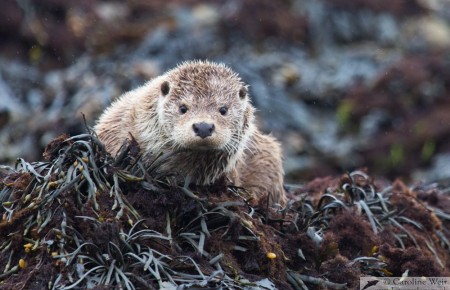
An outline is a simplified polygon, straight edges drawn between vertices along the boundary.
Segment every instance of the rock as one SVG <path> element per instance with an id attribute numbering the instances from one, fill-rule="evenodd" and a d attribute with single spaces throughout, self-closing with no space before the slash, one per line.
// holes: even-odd
<path id="1" fill-rule="evenodd" d="M 8 119 L 19 120 L 25 116 L 28 110 L 23 106 L 21 101 L 17 98 L 7 83 L 6 84 L 0 74 L 0 109 L 3 113 L 1 114 L 5 117 L 8 116 Z"/>
<path id="2" fill-rule="evenodd" d="M 450 28 L 449 23 L 436 16 L 431 15 L 429 16 L 423 16 L 410 19 L 404 22 L 402 28 L 402 42 L 404 47 L 408 50 L 418 50 L 422 51 L 437 50 L 444 50 L 450 48 Z"/>
<path id="3" fill-rule="evenodd" d="M 450 180 L 450 153 L 441 153 L 433 157 L 432 164 L 429 169 L 423 169 L 415 170 L 412 175 L 412 178 L 417 181 L 435 182 L 439 182 L 448 183 L 448 180 Z"/>

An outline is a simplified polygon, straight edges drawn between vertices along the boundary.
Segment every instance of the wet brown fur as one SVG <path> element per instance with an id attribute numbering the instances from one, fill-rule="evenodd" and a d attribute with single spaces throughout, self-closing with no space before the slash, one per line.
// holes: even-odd
<path id="1" fill-rule="evenodd" d="M 192 183 L 203 185 L 211 184 L 225 176 L 234 184 L 245 188 L 257 197 L 268 195 L 271 203 L 285 204 L 286 200 L 283 183 L 282 155 L 279 143 L 272 137 L 261 133 L 254 125 L 254 109 L 247 94 L 247 85 L 241 81 L 238 75 L 225 65 L 204 61 L 191 61 L 183 64 L 148 82 L 143 86 L 124 94 L 108 108 L 98 120 L 95 130 L 111 154 L 117 153 L 124 140 L 131 135 L 136 139 L 147 160 L 160 153 L 175 153 L 161 170 L 175 171 Z M 192 125 L 200 122 L 214 123 L 215 129 L 211 136 L 206 138 L 197 137 L 192 129 Z M 218 110 L 225 106 L 228 110 L 224 116 Z M 181 113 L 181 106 L 187 107 L 187 113 Z"/>

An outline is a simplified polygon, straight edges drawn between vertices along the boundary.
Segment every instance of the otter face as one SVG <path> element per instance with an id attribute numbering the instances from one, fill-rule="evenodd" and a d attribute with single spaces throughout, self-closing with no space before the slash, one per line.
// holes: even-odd
<path id="1" fill-rule="evenodd" d="M 161 83 L 158 108 L 159 117 L 165 125 L 166 135 L 170 137 L 173 149 L 205 150 L 225 150 L 229 152 L 234 152 L 238 150 L 237 146 L 242 143 L 241 141 L 247 122 L 248 110 L 251 110 L 246 86 L 235 73 L 223 65 L 199 62 L 185 64 L 169 72 L 167 79 Z"/>

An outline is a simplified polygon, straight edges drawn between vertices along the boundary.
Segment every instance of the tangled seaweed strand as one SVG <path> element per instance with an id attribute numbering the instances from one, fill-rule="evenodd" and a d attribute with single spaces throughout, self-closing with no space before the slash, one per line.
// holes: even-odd
<path id="1" fill-rule="evenodd" d="M 14 167 L 0 166 L 0 266 L 0 289 L 91 289 L 97 287 L 123 289 L 355 289 L 355 282 L 361 275 L 388 276 L 414 273 L 414 269 L 403 268 L 396 264 L 394 245 L 411 253 L 411 247 L 432 257 L 442 270 L 448 263 L 449 240 L 448 231 L 443 225 L 450 221 L 450 215 L 444 209 L 420 201 L 412 192 L 435 190 L 425 186 L 410 189 L 398 182 L 379 191 L 365 172 L 357 171 L 348 174 L 316 196 L 298 194 L 299 200 L 289 202 L 286 208 L 268 206 L 262 198 L 257 206 L 245 198 L 246 194 L 244 189 L 225 184 L 209 189 L 178 185 L 173 173 L 158 170 L 171 154 L 156 156 L 153 161 L 142 162 L 138 146 L 133 138 L 124 145 L 116 157 L 111 157 L 93 133 L 73 137 L 61 136 L 49 144 L 44 155 L 48 161 L 31 163 L 19 158 Z M 354 231 L 371 237 L 339 243 L 340 231 L 348 229 L 346 238 L 354 238 Z M 354 282 L 335 275 L 336 269 L 344 269 Z M 392 238 L 388 247 L 383 248 L 381 234 Z M 432 273 L 438 273 L 439 269 L 432 266 Z M 351 242 L 353 249 L 344 249 Z M 350 225 L 355 218 L 360 221 Z"/>
<path id="2" fill-rule="evenodd" d="M 193 200 L 199 205 L 195 218 L 180 228 L 172 229 L 173 216 L 166 212 L 166 233 L 154 230 L 130 203 L 124 190 L 134 186 L 140 190 L 154 191 L 167 190 L 170 182 L 161 178 L 157 180 L 151 174 L 164 160 L 165 156 L 145 167 L 140 160 L 136 143 L 132 139 L 115 158 L 111 158 L 95 135 L 89 133 L 72 137 L 62 136 L 48 145 L 45 155 L 50 161 L 31 163 L 19 158 L 14 168 L 4 166 L 0 167 L 0 196 L 2 220 L 0 224 L 0 232 L 4 235 L 0 247 L 0 264 L 5 266 L 0 276 L 1 281 L 0 288 L 9 288 L 14 281 L 15 274 L 23 274 L 15 289 L 26 289 L 33 281 L 33 275 L 48 270 L 44 265 L 50 259 L 52 268 L 44 285 L 50 289 L 68 289 L 93 288 L 97 286 L 108 286 L 120 289 L 188 289 L 194 287 L 209 289 L 250 289 L 256 286 L 274 290 L 273 283 L 266 279 L 256 282 L 232 278 L 223 270 L 221 253 L 213 256 L 205 250 L 205 240 L 215 231 L 224 229 L 223 238 L 227 237 L 226 230 L 230 221 L 239 219 L 229 207 L 244 206 L 244 203 L 221 203 L 210 210 L 199 200 Z M 201 256 L 209 259 L 209 268 L 202 265 L 192 256 L 178 254 L 186 251 L 186 244 Z M 240 235 L 237 239 L 247 241 L 258 241 L 258 237 L 246 226 L 247 235 Z M 29 275 L 19 272 L 26 267 Z M 105 232 L 108 236 L 102 237 Z"/>
<path id="3" fill-rule="evenodd" d="M 421 202 L 411 193 L 414 188 L 410 189 L 398 182 L 386 187 L 382 191 L 377 191 L 370 177 L 362 171 L 354 171 L 341 178 L 339 186 L 327 188 L 314 205 L 307 199 L 298 204 L 290 204 L 286 216 L 292 217 L 285 219 L 283 230 L 287 232 L 305 232 L 315 246 L 316 251 L 314 263 L 319 270 L 322 261 L 320 257 L 326 255 L 326 251 L 336 252 L 338 246 L 332 244 L 324 245 L 325 236 L 330 230 L 330 223 L 344 212 L 349 212 L 356 217 L 360 217 L 368 222 L 373 233 L 373 237 L 377 237 L 382 231 L 385 237 L 391 235 L 396 241 L 399 248 L 405 250 L 410 247 L 415 247 L 422 252 L 426 250 L 444 272 L 447 264 L 442 258 L 450 252 L 450 245 L 445 233 L 446 230 L 439 226 L 450 217 L 447 213 L 440 209 Z M 370 275 L 379 277 L 392 276 L 389 263 L 379 250 L 379 245 L 374 244 L 370 253 L 359 253 L 358 257 L 347 261 L 345 265 L 351 268 L 357 267 L 359 275 L 366 276 Z M 307 289 L 306 284 L 335 289 L 347 289 L 349 285 L 330 282 L 326 279 L 314 277 L 288 270 L 288 280 L 295 289 Z M 413 205 L 418 207 L 427 214 L 420 219 L 411 217 L 411 211 L 417 211 L 401 203 L 408 201 Z M 307 262 L 301 246 L 298 250 L 298 257 Z M 410 269 L 406 269 L 402 276 L 407 276 Z M 349 227 L 356 227 L 361 225 L 359 223 Z M 427 222 L 428 227 L 422 223 Z"/>

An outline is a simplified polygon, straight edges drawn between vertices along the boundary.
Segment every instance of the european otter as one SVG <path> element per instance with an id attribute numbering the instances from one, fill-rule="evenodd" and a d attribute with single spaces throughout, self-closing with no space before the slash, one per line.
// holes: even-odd
<path id="1" fill-rule="evenodd" d="M 224 176 L 234 184 L 245 188 L 257 197 L 270 195 L 270 202 L 285 205 L 286 199 L 283 183 L 282 155 L 279 143 L 272 137 L 261 133 L 254 124 L 254 108 L 250 103 L 247 86 L 234 71 L 225 65 L 207 61 L 190 61 L 182 64 L 136 89 L 124 94 L 108 108 L 98 120 L 95 130 L 109 152 L 113 154 L 117 153 L 124 140 L 131 134 L 137 141 L 145 157 L 155 156 L 155 154 L 172 152 L 176 153 L 164 166 L 164 170 L 170 170 L 198 185 L 210 185 Z"/>

